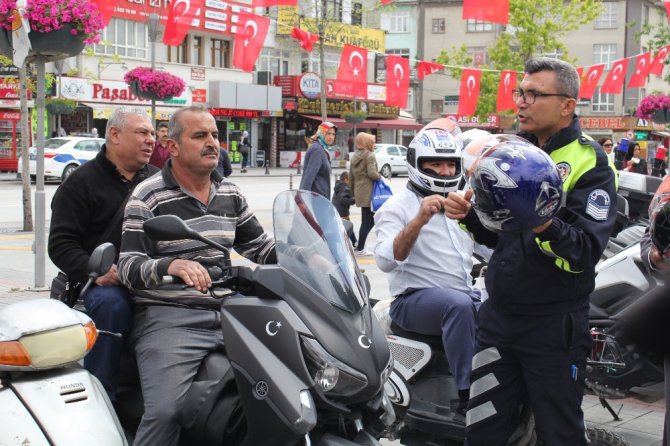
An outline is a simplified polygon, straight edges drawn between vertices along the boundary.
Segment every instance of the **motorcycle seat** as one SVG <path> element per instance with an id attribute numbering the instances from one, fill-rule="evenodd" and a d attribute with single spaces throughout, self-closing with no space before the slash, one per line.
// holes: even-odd
<path id="1" fill-rule="evenodd" d="M 416 341 L 425 343 L 438 348 L 443 349 L 442 337 L 438 335 L 427 335 L 405 330 L 396 323 L 392 321 L 390 327 L 393 334 Z"/>

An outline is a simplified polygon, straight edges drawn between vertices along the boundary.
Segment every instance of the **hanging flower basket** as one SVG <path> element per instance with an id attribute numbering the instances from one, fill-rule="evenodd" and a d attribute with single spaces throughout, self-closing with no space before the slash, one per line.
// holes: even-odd
<path id="1" fill-rule="evenodd" d="M 364 122 L 368 115 L 364 112 L 359 111 L 356 111 L 352 112 L 346 112 L 342 113 L 341 117 L 346 121 L 344 122 L 353 123 L 360 123 Z"/>
<path id="2" fill-rule="evenodd" d="M 154 70 L 146 67 L 139 67 L 127 72 L 124 76 L 124 80 L 130 87 L 133 94 L 144 99 L 166 101 L 182 94 L 185 89 L 186 84 L 181 78 L 167 72 Z"/>
<path id="3" fill-rule="evenodd" d="M 10 58 L 13 58 L 13 52 L 12 35 L 10 31 L 0 27 L 0 55 Z"/>
<path id="4" fill-rule="evenodd" d="M 40 55 L 45 57 L 50 61 L 61 59 L 78 55 L 82 52 L 86 44 L 83 37 L 84 36 L 71 34 L 73 29 L 72 25 L 66 24 L 60 29 L 44 33 L 42 32 L 30 32 L 29 35 L 31 46 L 30 57 L 31 61 L 36 56 Z"/>
<path id="5" fill-rule="evenodd" d="M 77 102 L 73 100 L 58 98 L 46 99 L 45 109 L 46 108 L 50 114 L 73 114 L 76 110 Z"/>
<path id="6" fill-rule="evenodd" d="M 652 120 L 657 123 L 666 123 L 670 122 L 670 96 L 666 95 L 649 95 L 644 97 L 638 106 L 636 112 L 637 116 L 643 119 Z"/>

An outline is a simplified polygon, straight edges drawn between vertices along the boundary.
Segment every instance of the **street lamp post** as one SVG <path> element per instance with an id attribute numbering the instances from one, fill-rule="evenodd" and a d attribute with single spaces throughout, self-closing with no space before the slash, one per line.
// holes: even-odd
<path id="1" fill-rule="evenodd" d="M 158 38 L 161 33 L 159 30 L 159 16 L 156 12 L 149 14 L 148 19 L 148 36 L 151 43 L 151 67 L 152 71 L 155 70 L 155 62 L 156 42 Z M 152 124 L 156 129 L 156 106 L 155 101 L 153 98 L 151 101 L 151 120 Z"/>

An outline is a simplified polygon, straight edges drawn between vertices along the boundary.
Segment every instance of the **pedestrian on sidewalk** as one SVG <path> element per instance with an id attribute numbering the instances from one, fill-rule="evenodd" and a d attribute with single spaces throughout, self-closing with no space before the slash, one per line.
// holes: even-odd
<path id="1" fill-rule="evenodd" d="M 359 232 L 358 243 L 355 253 L 358 256 L 372 256 L 371 252 L 365 250 L 365 245 L 367 237 L 374 225 L 374 214 L 371 209 L 373 187 L 373 183 L 382 177 L 379 173 L 374 152 L 375 136 L 366 132 L 361 132 L 356 135 L 355 141 L 356 149 L 350 164 L 350 188 L 355 200 L 356 206 L 361 208 L 361 224 Z"/>
<path id="2" fill-rule="evenodd" d="M 304 161 L 303 172 L 299 188 L 303 190 L 311 191 L 320 194 L 330 201 L 331 195 L 331 170 L 329 148 L 334 143 L 337 130 L 334 124 L 324 121 L 319 126 L 316 133 L 311 138 L 312 143 L 305 154 Z"/>
<path id="3" fill-rule="evenodd" d="M 242 157 L 241 166 L 241 173 L 247 173 L 247 166 L 251 147 L 248 130 L 243 131 L 240 143 L 239 151 Z"/>
<path id="4" fill-rule="evenodd" d="M 156 136 L 156 142 L 149 163 L 161 170 L 169 157 L 169 153 L 167 147 L 167 142 L 168 126 L 166 122 L 162 122 L 158 124 Z"/>
<path id="5" fill-rule="evenodd" d="M 217 169 L 218 172 L 225 178 L 229 177 L 233 171 L 230 159 L 227 150 L 222 147 L 220 149 L 219 159 Z"/>
<path id="6" fill-rule="evenodd" d="M 355 199 L 352 197 L 349 186 L 349 173 L 345 171 L 340 174 L 339 179 L 335 185 L 332 201 L 341 218 L 349 223 L 344 225 L 350 239 L 355 247 L 357 243 L 357 239 L 353 227 L 353 223 L 350 222 L 350 206 L 355 203 Z"/>

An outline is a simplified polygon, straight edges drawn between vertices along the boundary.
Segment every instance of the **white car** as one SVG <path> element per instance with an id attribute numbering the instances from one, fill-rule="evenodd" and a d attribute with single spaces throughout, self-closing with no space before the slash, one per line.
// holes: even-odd
<path id="1" fill-rule="evenodd" d="M 63 181 L 80 165 L 94 158 L 100 150 L 105 141 L 103 138 L 84 137 L 58 137 L 45 140 L 44 157 L 44 171 L 45 179 L 59 179 Z M 30 156 L 29 166 L 30 176 L 33 181 L 36 177 L 36 148 L 32 146 L 29 150 Z M 22 165 L 22 156 L 18 161 L 18 172 L 21 173 Z"/>
<path id="2" fill-rule="evenodd" d="M 375 144 L 374 149 L 376 161 L 381 175 L 386 178 L 389 178 L 401 173 L 406 174 L 407 172 L 406 157 L 408 149 L 404 146 L 392 144 Z"/>

